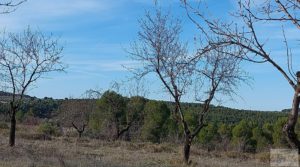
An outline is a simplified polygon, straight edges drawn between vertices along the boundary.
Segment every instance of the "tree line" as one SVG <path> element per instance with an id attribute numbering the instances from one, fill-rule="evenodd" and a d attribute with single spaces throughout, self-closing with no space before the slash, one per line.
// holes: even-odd
<path id="1" fill-rule="evenodd" d="M 150 100 L 140 96 L 126 97 L 110 90 L 103 93 L 99 99 L 64 99 L 58 100 L 50 98 L 39 99 L 35 98 L 31 98 L 22 105 L 17 113 L 17 120 L 24 124 L 36 125 L 40 126 L 41 132 L 47 135 L 62 135 L 64 132 L 59 130 L 65 128 L 73 129 L 79 137 L 96 138 L 104 140 L 110 140 L 143 141 L 157 143 L 166 142 L 181 143 L 184 139 L 184 133 L 183 129 L 177 126 L 171 113 L 173 102 Z M 287 118 L 287 113 L 281 112 L 274 112 L 252 111 L 240 110 L 219 106 L 211 106 L 211 111 L 206 117 L 207 126 L 203 128 L 195 138 L 194 143 L 208 150 L 220 150 L 227 151 L 232 150 L 244 152 L 257 152 L 266 151 L 273 147 L 288 147 L 288 143 L 282 132 L 282 128 Z M 203 108 L 203 104 L 191 103 L 184 103 L 183 106 L 187 112 L 185 114 L 186 120 L 190 127 L 197 127 L 197 122 L 196 111 Z M 7 112 L 7 106 L 1 103 L 0 108 L 1 116 Z M 300 125 L 297 124 L 296 132 L 300 132 Z"/>

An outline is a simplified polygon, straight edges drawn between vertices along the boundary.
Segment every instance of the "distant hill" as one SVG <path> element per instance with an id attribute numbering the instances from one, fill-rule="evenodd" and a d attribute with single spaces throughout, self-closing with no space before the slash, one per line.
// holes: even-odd
<path id="1" fill-rule="evenodd" d="M 289 113 L 292 109 L 290 108 L 288 109 L 283 109 L 281 112 Z M 300 108 L 299 109 L 300 111 Z"/>
<path id="2" fill-rule="evenodd" d="M 12 94 L 7 92 L 1 91 L 0 92 L 0 96 L 11 96 Z"/>
<path id="3" fill-rule="evenodd" d="M 287 117 L 288 113 L 287 112 L 273 111 L 261 111 L 242 109 L 237 109 L 221 106 L 217 106 L 211 105 L 210 110 L 206 116 L 205 121 L 208 122 L 222 123 L 231 124 L 235 124 L 239 122 L 244 119 L 248 121 L 251 121 L 256 122 L 260 125 L 261 125 L 266 122 L 270 123 L 275 122 L 278 118 L 283 117 Z M 185 113 L 193 112 L 197 113 L 198 111 L 202 109 L 203 105 L 199 103 L 190 103 L 184 102 L 186 103 L 182 103 L 182 109 L 186 111 Z M 172 110 L 173 106 L 174 108 L 174 103 L 169 101 L 163 101 L 168 104 L 169 108 Z"/>
<path id="4" fill-rule="evenodd" d="M 278 118 L 283 117 L 285 117 L 289 114 L 285 112 L 273 111 L 262 111 L 244 110 L 234 109 L 220 106 L 218 107 L 212 107 L 211 110 L 212 112 L 209 113 L 207 119 L 214 122 L 220 122 L 230 124 L 235 124 L 244 119 L 248 121 L 252 121 L 256 122 L 260 125 L 261 125 L 265 122 L 269 122 L 270 123 L 275 122 Z"/>
<path id="5" fill-rule="evenodd" d="M 1 103 L 5 103 L 11 100 L 12 96 L 12 93 L 1 91 L 0 92 L 0 101 Z M 29 99 L 33 97 L 26 95 L 24 95 L 25 100 L 26 99 Z M 18 95 L 17 97 L 19 97 Z"/>
<path id="6" fill-rule="evenodd" d="M 244 119 L 248 121 L 251 121 L 256 122 L 260 125 L 261 125 L 266 122 L 270 123 L 275 122 L 278 118 L 282 117 L 286 117 L 288 114 L 287 112 L 273 111 L 261 111 L 251 110 L 241 109 L 237 109 L 221 106 L 217 106 L 211 105 L 210 111 L 208 113 L 205 119 L 206 122 L 227 123 L 225 124 L 235 124 L 239 122 Z M 184 102 L 183 104 L 182 102 L 182 107 L 186 114 L 190 113 L 197 112 L 202 109 L 203 105 L 199 103 L 190 103 Z M 65 99 L 61 101 L 65 103 L 70 102 L 81 102 L 79 101 L 84 100 L 86 101 L 88 99 Z M 174 106 L 174 102 L 166 101 L 161 101 L 165 103 L 166 103 L 171 110 L 172 110 Z M 89 99 L 90 103 L 96 102 L 96 100 L 94 99 Z M 147 101 L 157 101 L 155 100 L 147 99 Z M 128 97 L 123 97 L 127 98 L 128 101 Z"/>
<path id="7" fill-rule="evenodd" d="M 289 114 L 287 112 L 273 111 L 263 111 L 243 110 L 237 109 L 221 106 L 216 106 L 212 105 L 210 111 L 207 115 L 205 119 L 206 122 L 210 122 L 231 124 L 235 124 L 239 122 L 244 119 L 250 121 L 256 122 L 260 125 L 266 122 L 270 122 L 271 123 L 276 121 L 280 117 L 285 117 Z M 55 112 L 62 103 L 74 103 L 82 101 L 80 100 L 88 101 L 91 103 L 96 103 L 97 99 L 62 99 L 44 98 L 40 98 L 42 99 L 31 97 L 27 95 L 24 98 L 30 100 L 21 108 L 25 112 L 29 112 L 30 107 L 34 107 L 31 110 L 35 113 L 34 115 L 41 118 L 50 118 L 55 115 Z M 199 110 L 202 110 L 203 105 L 198 103 L 183 103 L 182 107 L 186 114 L 190 115 L 188 118 L 194 117 L 193 113 L 198 113 Z M 0 91 L 0 103 L 7 103 L 10 99 L 12 95 L 11 93 L 3 92 Z M 174 103 L 169 101 L 164 101 L 169 107 L 172 110 L 174 106 Z M 125 96 L 124 98 L 128 100 Z"/>

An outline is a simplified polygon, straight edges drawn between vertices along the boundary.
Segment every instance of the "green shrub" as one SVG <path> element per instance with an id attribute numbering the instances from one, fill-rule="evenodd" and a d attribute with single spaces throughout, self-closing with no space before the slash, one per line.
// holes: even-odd
<path id="1" fill-rule="evenodd" d="M 268 148 L 268 147 L 271 143 L 272 142 L 268 140 L 268 139 L 263 132 L 262 128 L 258 127 L 254 127 L 256 128 L 252 129 L 252 139 L 256 141 L 256 151 L 258 151 L 259 152 L 264 150 Z"/>
<path id="2" fill-rule="evenodd" d="M 272 137 L 273 137 L 274 146 L 279 147 L 287 147 L 289 145 L 285 135 L 282 130 L 284 125 L 287 121 L 287 117 L 282 117 L 280 118 L 275 122 L 273 130 L 274 130 Z"/>
<path id="3" fill-rule="evenodd" d="M 255 148 L 255 141 L 251 139 L 252 135 L 252 130 L 251 123 L 246 121 L 244 118 L 243 120 L 238 123 L 232 130 L 232 137 L 233 135 L 232 141 L 234 145 L 236 145 L 237 148 L 239 152 L 244 152 L 253 151 L 253 148 Z"/>
<path id="4" fill-rule="evenodd" d="M 48 136 L 57 136 L 61 135 L 58 125 L 57 127 L 54 123 L 50 122 L 45 122 L 41 124 L 40 125 L 38 128 L 38 132 Z"/>
<path id="5" fill-rule="evenodd" d="M 116 139 L 118 135 L 117 129 L 121 129 L 121 127 L 126 126 L 126 111 L 125 113 L 126 106 L 126 102 L 125 98 L 121 95 L 113 91 L 105 91 L 102 96 L 97 102 L 97 108 L 98 108 L 95 112 L 91 113 L 89 120 L 89 127 L 95 132 L 100 132 L 107 135 L 107 137 L 111 139 L 112 138 Z"/>
<path id="6" fill-rule="evenodd" d="M 161 138 L 165 136 L 166 134 L 166 128 L 164 128 L 164 125 L 168 119 L 170 115 L 170 111 L 166 104 L 162 102 L 150 101 L 146 103 L 144 110 L 145 115 L 144 120 L 144 124 L 142 128 L 142 132 L 141 134 L 143 139 L 147 141 L 156 142 L 160 142 Z"/>

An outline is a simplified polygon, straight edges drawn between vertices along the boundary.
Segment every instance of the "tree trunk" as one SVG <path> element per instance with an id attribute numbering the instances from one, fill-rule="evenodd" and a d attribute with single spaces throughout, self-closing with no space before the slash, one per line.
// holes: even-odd
<path id="1" fill-rule="evenodd" d="M 131 125 L 131 124 L 132 123 L 128 124 L 125 128 L 118 132 L 118 137 L 117 135 L 118 138 L 116 139 L 119 139 L 121 135 L 122 136 L 126 131 L 127 133 Z"/>
<path id="2" fill-rule="evenodd" d="M 11 123 L 10 132 L 9 140 L 9 144 L 12 148 L 15 144 L 15 137 L 16 125 L 15 110 L 13 110 L 12 113 L 10 123 Z"/>
<path id="3" fill-rule="evenodd" d="M 73 128 L 75 128 L 76 129 L 78 133 L 78 136 L 80 139 L 85 129 L 86 124 L 83 125 L 81 130 L 80 128 L 79 130 L 79 126 L 78 128 L 74 123 L 73 121 L 72 124 Z"/>
<path id="4" fill-rule="evenodd" d="M 295 130 L 294 132 L 298 117 L 299 105 L 300 100 L 299 91 L 296 91 L 294 97 L 292 109 L 289 115 L 288 121 L 285 125 L 283 129 L 284 132 L 288 138 L 289 144 L 293 147 L 291 148 L 298 149 L 299 151 L 300 147 L 300 142 L 297 137 L 297 133 L 296 135 Z"/>
<path id="5" fill-rule="evenodd" d="M 185 164 L 189 164 L 190 162 L 189 163 L 190 149 L 192 141 L 192 138 L 190 136 L 186 136 L 185 139 L 184 147 L 183 152 L 184 159 L 183 159 Z"/>
<path id="6" fill-rule="evenodd" d="M 298 149 L 299 154 L 300 152 L 300 142 L 297 137 L 297 135 L 294 130 L 297 122 L 299 109 L 300 95 L 300 74 L 298 71 L 297 73 L 297 77 L 298 81 L 294 96 L 293 102 L 292 109 L 289 115 L 288 121 L 283 128 L 283 131 L 286 135 L 288 139 L 289 144 L 295 149 Z"/>

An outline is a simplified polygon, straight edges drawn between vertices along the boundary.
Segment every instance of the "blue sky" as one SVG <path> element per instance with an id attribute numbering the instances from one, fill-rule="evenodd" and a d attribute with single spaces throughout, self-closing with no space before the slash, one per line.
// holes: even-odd
<path id="1" fill-rule="evenodd" d="M 28 91 L 28 94 L 39 97 L 46 97 L 63 98 L 71 96 L 79 97 L 86 90 L 91 88 L 104 90 L 109 88 L 112 82 L 125 80 L 132 75 L 122 66 L 137 66 L 138 64 L 130 60 L 125 50 L 129 48 L 130 43 L 137 39 L 138 25 L 137 19 L 143 16 L 145 10 L 153 9 L 153 0 L 148 0 L 46 0 L 29 0 L 20 6 L 15 12 L 8 14 L 0 15 L 0 26 L 7 31 L 19 32 L 26 28 L 29 24 L 33 29 L 38 29 L 46 33 L 53 33 L 54 36 L 60 37 L 61 44 L 64 46 L 63 56 L 64 61 L 68 66 L 66 73 L 53 73 L 38 81 L 33 88 Z M 268 64 L 262 65 L 244 63 L 244 68 L 253 79 L 251 86 L 241 85 L 237 96 L 234 101 L 226 101 L 221 104 L 230 107 L 257 110 L 280 110 L 291 106 L 293 93 L 291 88 L 281 75 Z M 164 10 L 170 10 L 177 17 L 183 20 L 183 25 L 184 31 L 182 35 L 184 41 L 190 41 L 190 47 L 193 48 L 193 39 L 198 33 L 194 26 L 186 17 L 184 11 L 180 5 L 179 0 L 165 0 L 160 2 Z M 259 25 L 260 34 L 265 36 L 268 41 L 268 46 L 279 62 L 284 64 L 286 60 L 281 57 L 277 56 L 285 52 L 282 43 L 281 31 L 274 28 L 273 25 Z M 236 9 L 235 0 L 217 1 L 207 0 L 211 14 L 222 17 L 226 21 L 226 12 Z M 146 82 L 153 86 L 146 86 L 148 90 L 147 98 L 171 100 L 168 96 L 161 91 L 162 86 L 158 82 L 157 78 L 150 76 Z M 292 40 L 298 40 L 297 31 L 291 26 L 287 25 L 287 37 Z M 291 47 L 296 48 L 297 42 L 292 42 Z M 294 54 L 300 53 L 299 49 L 294 49 Z"/>

